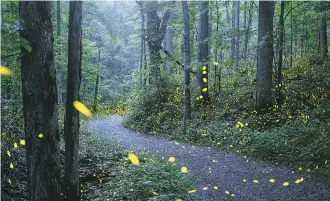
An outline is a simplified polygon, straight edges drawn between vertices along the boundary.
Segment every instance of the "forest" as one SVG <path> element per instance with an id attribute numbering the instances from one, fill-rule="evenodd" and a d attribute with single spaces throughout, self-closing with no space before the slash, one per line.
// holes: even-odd
<path id="1" fill-rule="evenodd" d="M 328 47 L 330 3 L 326 1 L 231 1 L 223 0 L 201 1 L 90 1 L 5 1 L 1 2 L 1 200 L 6 201 L 87 201 L 91 200 L 102 201 L 213 201 L 228 200 L 251 201 L 330 201 L 330 61 Z"/>

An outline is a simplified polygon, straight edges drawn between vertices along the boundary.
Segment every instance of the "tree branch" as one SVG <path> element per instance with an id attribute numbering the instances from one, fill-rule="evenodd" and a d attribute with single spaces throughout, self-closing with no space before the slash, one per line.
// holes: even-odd
<path id="1" fill-rule="evenodd" d="M 305 3 L 308 3 L 308 1 L 303 1 L 305 2 L 302 2 L 291 9 L 287 12 L 283 19 L 284 19 L 285 22 L 286 17 L 295 9 Z"/>
<path id="2" fill-rule="evenodd" d="M 1 58 L 4 58 L 2 59 L 14 56 L 19 56 L 20 53 L 12 53 L 14 54 L 6 55 L 1 55 Z"/>

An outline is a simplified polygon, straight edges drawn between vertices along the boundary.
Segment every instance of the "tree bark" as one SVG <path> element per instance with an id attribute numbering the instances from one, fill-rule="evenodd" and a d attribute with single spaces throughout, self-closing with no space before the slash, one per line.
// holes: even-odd
<path id="1" fill-rule="evenodd" d="M 184 121 L 191 119 L 191 110 L 190 91 L 190 32 L 189 27 L 190 29 L 189 17 L 188 2 L 186 1 L 182 1 L 182 9 L 184 24 Z"/>
<path id="2" fill-rule="evenodd" d="M 252 22 L 252 16 L 253 2 L 250 2 L 249 9 L 248 19 L 247 26 L 245 31 L 244 40 L 244 48 L 243 53 L 244 61 L 248 60 L 247 59 L 248 53 L 248 47 L 250 35 L 250 31 Z"/>
<path id="3" fill-rule="evenodd" d="M 328 53 L 327 36 L 327 26 L 326 21 L 327 19 L 326 12 L 327 11 L 323 10 L 320 17 L 320 55 L 322 59 L 327 59 L 328 57 Z M 326 5 L 324 1 L 321 1 L 320 3 L 320 7 L 323 9 L 325 8 Z"/>
<path id="4" fill-rule="evenodd" d="M 166 31 L 167 24 L 170 16 L 170 12 L 169 11 L 165 11 L 164 15 L 162 19 L 162 20 L 158 17 L 157 10 L 157 6 L 153 5 L 156 3 L 149 3 L 148 1 L 147 18 L 147 38 L 150 55 L 150 66 L 151 64 L 149 75 L 149 83 L 158 85 L 159 83 L 160 66 L 161 58 L 160 53 L 161 45 L 165 35 Z"/>
<path id="5" fill-rule="evenodd" d="M 60 1 L 57 1 L 57 37 L 58 39 L 61 34 L 61 8 Z"/>
<path id="6" fill-rule="evenodd" d="M 244 1 L 244 22 L 243 26 L 244 32 L 244 36 L 247 34 L 245 34 L 247 31 L 247 1 Z M 244 58 L 244 54 L 247 54 L 243 51 L 245 51 L 245 47 L 244 45 L 242 53 L 241 58 Z M 245 40 L 243 41 L 245 42 Z M 245 45 L 245 43 L 243 44 Z"/>
<path id="7" fill-rule="evenodd" d="M 293 64 L 293 35 L 294 37 L 293 30 L 293 15 L 292 13 L 294 12 L 291 12 L 290 31 L 291 31 L 290 38 L 290 68 Z M 293 10 L 293 2 L 291 2 L 291 10 Z"/>
<path id="8" fill-rule="evenodd" d="M 141 10 L 140 8 L 141 14 L 141 42 L 140 47 L 141 45 L 140 60 L 140 72 L 141 86 L 145 85 L 144 84 L 144 73 L 143 68 L 144 48 L 144 43 L 145 45 L 144 40 L 145 36 L 144 31 L 144 23 L 145 19 L 144 15 L 143 2 L 141 2 Z"/>
<path id="9" fill-rule="evenodd" d="M 235 13 L 235 65 L 237 70 L 239 66 L 240 52 L 239 54 L 240 38 L 240 32 L 239 28 L 240 17 L 239 19 L 240 13 L 240 1 L 238 1 L 236 2 Z"/>
<path id="10" fill-rule="evenodd" d="M 79 128 L 80 126 L 79 113 L 73 106 L 73 101 L 79 100 L 79 96 L 81 79 L 81 60 L 82 48 L 81 43 L 82 31 L 81 27 L 82 15 L 82 1 L 70 1 L 69 22 L 68 52 L 68 68 L 67 91 L 66 111 L 65 126 L 64 131 L 65 129 L 65 175 L 64 179 L 65 189 L 64 188 L 65 199 L 71 201 L 79 201 Z"/>
<path id="11" fill-rule="evenodd" d="M 277 103 L 280 107 L 282 104 L 282 96 L 281 92 L 282 86 L 281 81 L 282 83 L 282 73 L 283 59 L 283 55 L 284 37 L 284 13 L 285 3 L 286 2 L 282 1 L 280 3 L 280 8 L 279 27 L 279 51 L 278 60 L 277 79 L 277 83 L 276 81 L 277 87 Z"/>
<path id="12" fill-rule="evenodd" d="M 143 64 L 144 72 L 143 85 L 146 85 L 147 84 L 147 80 L 149 76 L 148 75 L 148 70 L 147 55 L 146 41 L 145 37 L 146 37 L 145 27 L 143 31 L 144 36 L 143 41 L 143 56 L 144 66 Z"/>
<path id="13" fill-rule="evenodd" d="M 240 2 L 238 1 L 233 1 L 233 4 L 232 4 L 234 11 L 232 14 L 232 29 L 233 31 L 232 36 L 231 51 L 232 51 L 231 55 L 231 59 L 234 60 L 235 60 L 235 65 L 236 69 L 238 68 L 239 64 L 239 22 L 240 6 Z"/>
<path id="14" fill-rule="evenodd" d="M 170 15 L 169 19 L 168 24 L 169 25 L 166 31 L 165 40 L 165 47 L 164 47 L 171 55 L 173 52 L 173 38 L 175 34 L 175 32 L 173 28 L 170 26 L 174 24 L 173 23 L 176 17 L 176 13 L 172 11 L 171 13 L 170 11 Z M 165 62 L 165 67 L 168 71 L 169 72 L 173 72 L 173 69 L 171 65 L 171 61 L 168 60 L 168 58 Z"/>
<path id="15" fill-rule="evenodd" d="M 220 34 L 219 33 L 219 23 L 220 19 L 219 12 L 219 8 L 218 1 L 216 0 L 216 30 L 216 35 Z M 215 94 L 217 93 L 216 89 L 217 83 L 217 76 L 219 76 L 217 72 L 218 65 L 214 65 L 214 76 L 213 89 Z M 217 41 L 215 44 L 214 57 L 214 61 L 218 62 L 218 48 L 219 44 Z"/>
<path id="16" fill-rule="evenodd" d="M 200 67 L 200 68 L 197 72 L 197 78 L 196 82 L 197 88 L 196 92 L 197 98 L 197 104 L 205 104 L 209 101 L 208 88 L 208 62 L 209 58 L 208 39 L 209 34 L 208 31 L 208 18 L 209 6 L 209 2 L 205 1 L 199 1 L 198 4 L 199 13 L 198 26 L 198 60 Z M 206 78 L 206 83 L 205 81 Z"/>
<path id="17" fill-rule="evenodd" d="M 229 7 L 229 1 L 227 1 L 225 2 L 226 10 L 226 18 L 228 25 L 229 27 L 230 25 L 230 20 Z"/>
<path id="18" fill-rule="evenodd" d="M 99 46 L 98 53 L 98 57 L 97 72 L 95 84 L 94 96 L 94 100 L 93 111 L 96 112 L 97 110 L 98 98 L 99 82 L 100 72 L 100 68 L 101 52 L 100 48 Z"/>
<path id="19" fill-rule="evenodd" d="M 61 86 L 62 86 L 62 74 L 63 76 L 62 68 L 59 63 L 59 61 L 58 60 L 57 69 L 57 85 L 58 99 L 58 103 L 59 105 L 63 105 L 63 94 Z M 60 44 L 61 28 L 61 6 L 60 1 L 57 1 L 57 7 L 56 11 L 57 15 L 57 43 Z M 59 51 L 59 56 L 61 55 L 61 51 Z"/>
<path id="20" fill-rule="evenodd" d="M 30 53 L 24 48 L 21 48 L 21 69 L 23 100 L 23 110 L 24 114 L 27 162 L 28 172 L 28 188 L 30 201 L 57 201 L 61 199 L 60 178 L 61 165 L 60 164 L 60 137 L 58 127 L 58 111 L 57 98 L 56 75 L 53 52 L 53 35 L 51 15 L 51 2 L 20 1 L 20 17 L 22 28 L 20 32 L 20 36 L 30 42 L 32 49 Z M 42 138 L 38 137 L 40 133 L 44 134 Z"/>
<path id="21" fill-rule="evenodd" d="M 272 65 L 274 52 L 273 51 L 273 26 L 274 6 L 274 2 L 268 1 L 260 1 L 259 4 L 258 32 L 258 42 L 257 61 L 256 94 L 256 107 L 258 111 L 271 107 L 272 101 L 272 95 L 271 91 L 272 85 Z"/>
<path id="22" fill-rule="evenodd" d="M 233 1 L 232 4 L 232 29 L 231 44 L 231 54 L 230 59 L 233 60 L 235 59 L 235 49 L 236 51 L 235 44 L 235 37 L 236 33 L 234 32 L 236 32 L 235 27 L 235 12 L 233 10 L 235 9 L 236 12 L 236 1 Z"/>

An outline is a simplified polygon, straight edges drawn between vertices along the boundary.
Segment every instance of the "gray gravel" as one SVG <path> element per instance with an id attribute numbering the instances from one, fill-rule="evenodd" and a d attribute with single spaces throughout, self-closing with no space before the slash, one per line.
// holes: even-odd
<path id="1" fill-rule="evenodd" d="M 189 173 L 194 177 L 197 184 L 197 199 L 203 201 L 235 200 L 254 201 L 284 201 L 288 200 L 293 201 L 330 201 L 330 187 L 329 183 L 315 180 L 310 177 L 304 177 L 304 182 L 297 184 L 293 183 L 303 175 L 293 173 L 290 169 L 283 167 L 275 167 L 269 163 L 265 162 L 261 162 L 252 158 L 248 158 L 250 162 L 245 162 L 242 155 L 228 153 L 207 147 L 200 147 L 178 142 L 172 142 L 151 136 L 140 134 L 125 128 L 121 125 L 122 117 L 118 116 L 113 116 L 106 119 L 99 119 L 88 121 L 83 127 L 96 134 L 102 135 L 106 138 L 119 144 L 124 147 L 137 153 L 150 153 L 167 158 L 171 156 L 175 157 L 177 166 L 187 166 Z M 290 186 L 285 187 L 281 185 L 287 180 Z M 277 181 L 273 184 L 269 182 L 269 178 L 273 178 Z M 218 191 L 213 189 L 214 185 L 218 187 Z M 259 183 L 252 183 L 255 178 Z M 201 190 L 207 186 L 209 190 Z M 230 195 L 226 195 L 225 191 L 229 191 Z M 247 182 L 242 182 L 244 178 Z M 234 198 L 230 194 L 235 194 Z"/>

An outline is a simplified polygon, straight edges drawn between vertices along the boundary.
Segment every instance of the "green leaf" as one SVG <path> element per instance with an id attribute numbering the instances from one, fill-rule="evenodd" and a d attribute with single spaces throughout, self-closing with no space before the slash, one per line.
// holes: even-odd
<path id="1" fill-rule="evenodd" d="M 30 53 L 32 50 L 32 48 L 30 42 L 25 39 L 21 37 L 20 39 L 21 43 L 21 46 L 25 49 Z"/>

